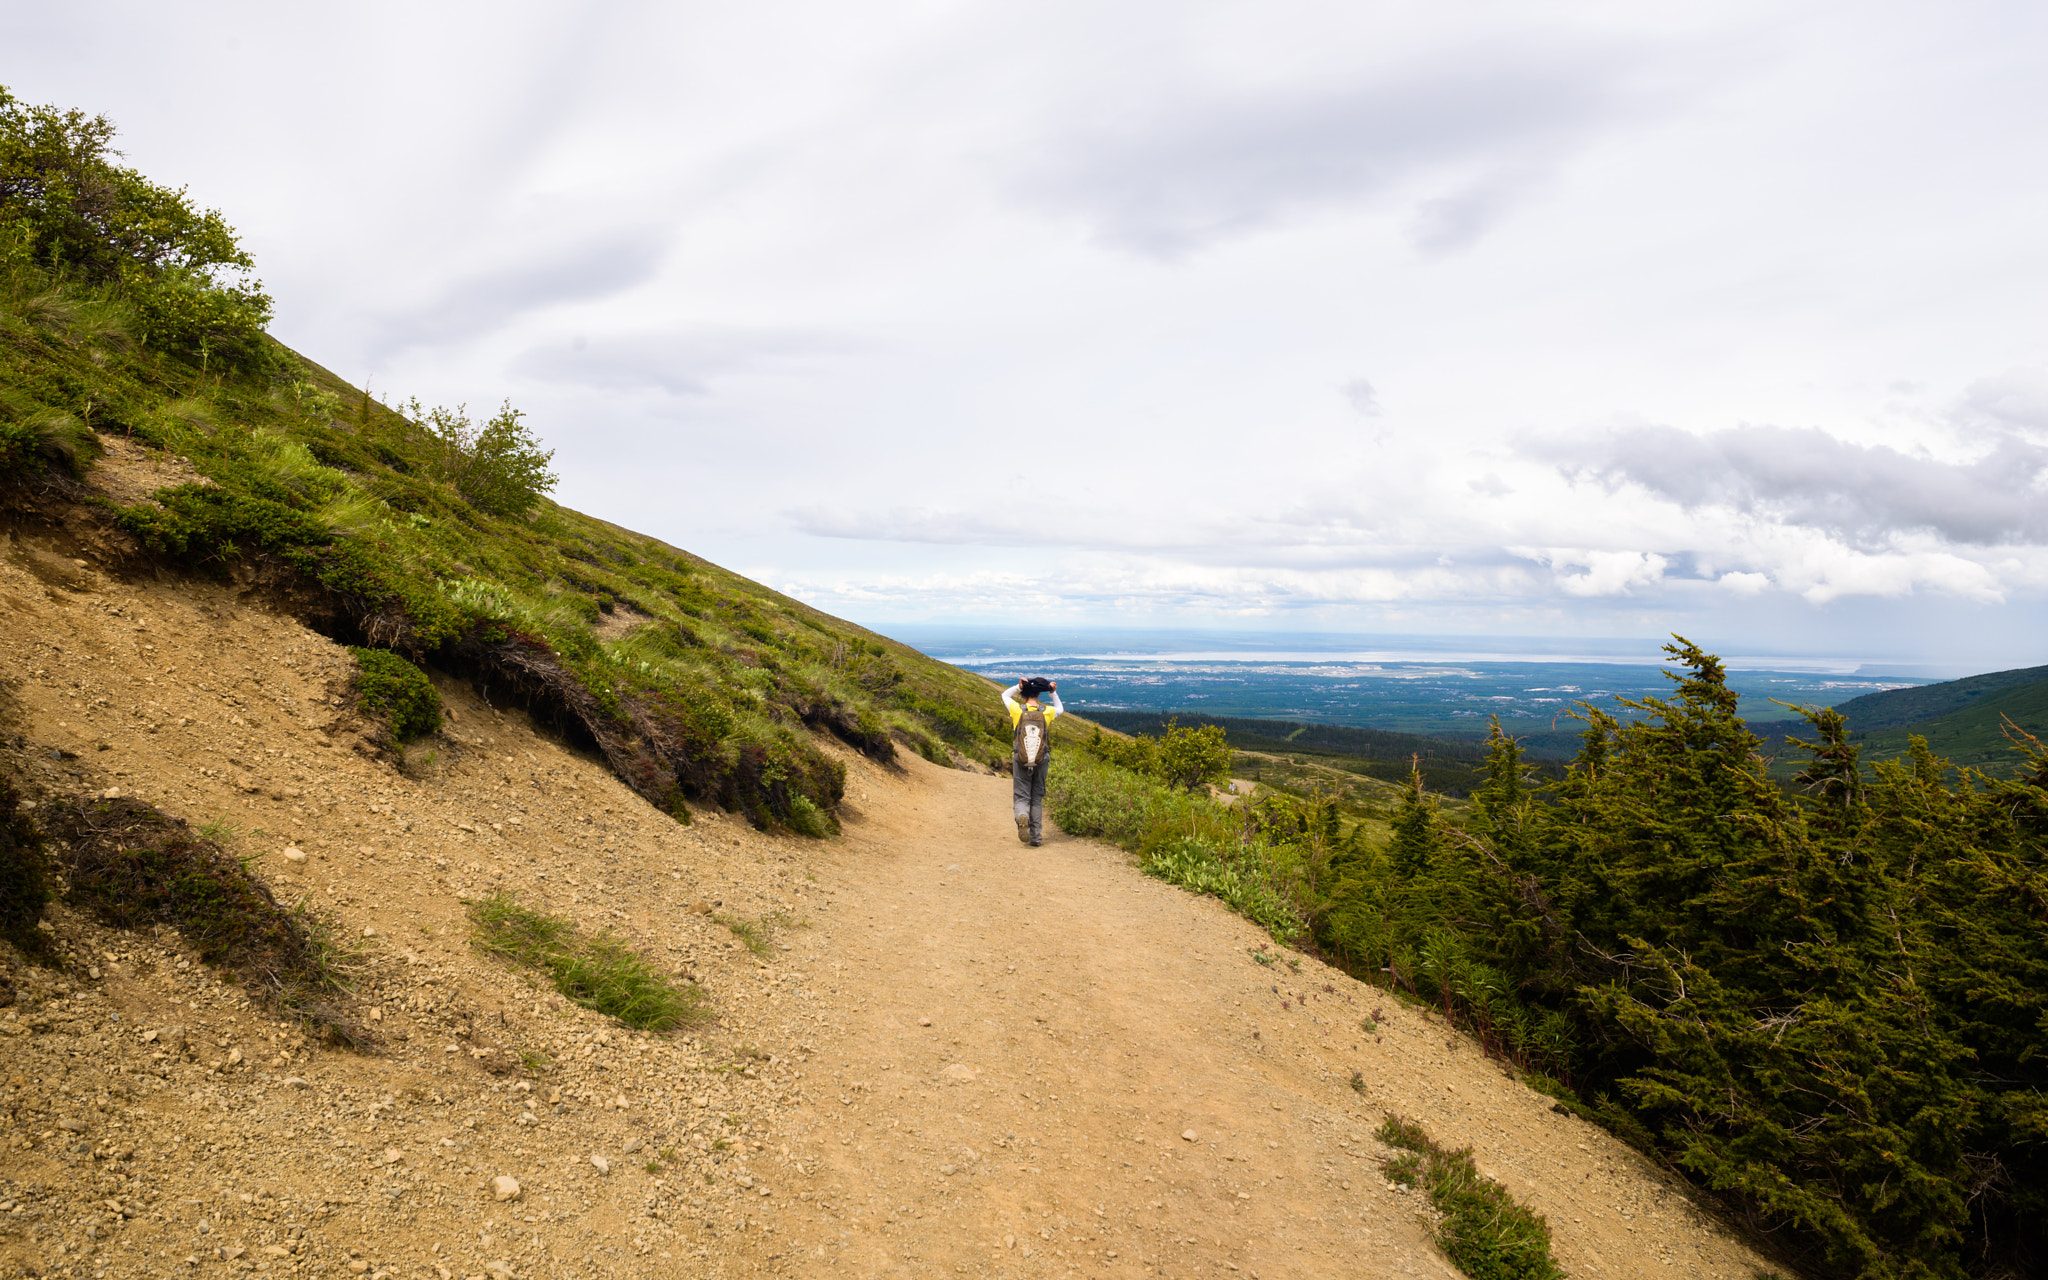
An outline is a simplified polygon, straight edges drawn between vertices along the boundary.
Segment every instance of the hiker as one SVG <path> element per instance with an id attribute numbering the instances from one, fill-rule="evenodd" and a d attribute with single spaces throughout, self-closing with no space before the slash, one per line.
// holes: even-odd
<path id="1" fill-rule="evenodd" d="M 1013 795 L 1018 839 L 1036 848 L 1042 843 L 1043 809 L 1050 755 L 1050 726 L 1063 709 L 1055 682 L 1037 676 L 1020 680 L 1015 688 L 1005 688 L 1001 694 L 1013 724 Z M 1049 700 L 1049 706 L 1041 703 L 1041 696 Z"/>

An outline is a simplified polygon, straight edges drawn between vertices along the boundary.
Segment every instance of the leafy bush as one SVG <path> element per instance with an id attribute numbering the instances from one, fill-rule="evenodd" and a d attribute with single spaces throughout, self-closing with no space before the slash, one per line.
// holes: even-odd
<path id="1" fill-rule="evenodd" d="M 1119 740 L 1097 731 L 1087 745 L 1091 753 L 1121 768 L 1159 780 L 1169 786 L 1189 791 L 1227 779 L 1232 756 L 1224 728 L 1214 725 L 1183 727 L 1170 718 L 1158 736 L 1137 735 Z"/>
<path id="2" fill-rule="evenodd" d="M 1254 846 L 1223 847 L 1194 836 L 1178 836 L 1154 846 L 1141 863 L 1145 872 L 1195 892 L 1217 897 L 1249 919 L 1267 929 L 1278 942 L 1289 943 L 1304 932 L 1298 910 L 1274 886 L 1264 867 L 1258 864 Z"/>
<path id="3" fill-rule="evenodd" d="M 270 318 L 270 299 L 249 275 L 254 264 L 218 211 L 194 209 L 183 192 L 154 185 L 136 172 L 114 163 L 114 125 L 104 117 L 47 106 L 28 106 L 0 86 L 0 256 L 93 284 L 117 286 L 136 307 L 144 341 L 203 361 L 248 364 L 267 355 L 263 331 Z"/>
<path id="4" fill-rule="evenodd" d="M 358 702 L 367 712 L 387 721 L 397 742 L 405 743 L 439 730 L 442 722 L 442 706 L 440 696 L 426 673 L 403 657 L 389 651 L 351 646 L 350 651 L 359 666 L 354 688 Z"/>
<path id="5" fill-rule="evenodd" d="M 501 891 L 467 906 L 478 933 L 474 941 L 479 950 L 509 962 L 546 973 L 564 997 L 637 1029 L 664 1032 L 697 1023 L 710 1016 L 702 991 L 694 985 L 678 986 L 651 963 L 609 932 L 585 937 L 572 922 L 525 907 L 513 895 Z"/>
<path id="6" fill-rule="evenodd" d="M 522 421 L 524 415 L 506 403 L 497 415 L 480 425 L 470 422 L 464 407 L 424 410 L 415 399 L 407 408 L 407 418 L 440 448 L 440 473 L 475 507 L 498 517 L 520 516 L 533 508 L 558 482 L 549 468 L 554 451 L 544 450 Z"/>
<path id="7" fill-rule="evenodd" d="M 1154 769 L 1157 776 L 1169 785 L 1185 790 L 1192 790 L 1211 783 L 1220 783 L 1227 778 L 1232 755 L 1224 730 L 1220 726 L 1183 727 L 1173 722 L 1159 741 Z"/>
<path id="8" fill-rule="evenodd" d="M 1390 1182 L 1423 1189 L 1440 1216 L 1435 1235 L 1446 1256 L 1473 1280 L 1564 1280 L 1565 1274 L 1551 1256 L 1549 1227 L 1543 1217 L 1515 1201 L 1503 1186 L 1478 1173 L 1469 1147 L 1446 1152 L 1415 1122 L 1390 1115 L 1374 1134 L 1380 1141 L 1403 1152 L 1383 1165 Z"/>

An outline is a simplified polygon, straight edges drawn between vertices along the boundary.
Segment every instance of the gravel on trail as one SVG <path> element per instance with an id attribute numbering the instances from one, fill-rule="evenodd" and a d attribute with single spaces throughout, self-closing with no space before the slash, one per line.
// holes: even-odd
<path id="1" fill-rule="evenodd" d="M 1548 1217 L 1571 1275 L 1750 1279 L 1764 1264 L 1629 1149 L 1517 1083 L 1436 1018 L 1304 957 L 1261 961 L 1262 934 L 1218 904 L 1145 877 L 1118 850 L 1052 832 L 1039 850 L 1015 842 L 1003 780 L 906 758 L 889 768 L 850 754 L 842 839 L 771 838 L 709 808 L 683 827 L 483 691 L 444 682 L 453 719 L 400 773 L 341 704 L 347 651 L 227 584 L 112 578 L 60 536 L 0 535 L 0 764 L 41 804 L 85 793 L 129 795 L 218 831 L 286 903 L 304 900 L 362 948 L 356 998 L 379 1043 L 367 1054 L 326 1048 L 202 964 L 174 932 L 113 932 L 61 904 L 45 916 L 66 967 L 0 966 L 0 1274 L 108 1277 L 223 1274 L 458 1277 L 748 1275 L 1455 1276 L 1433 1244 L 1426 1203 L 1384 1182 L 1372 1132 L 1389 1111 L 1415 1117 Z M 668 1037 L 632 1032 L 473 949 L 464 903 L 497 889 L 628 942 L 676 978 L 702 984 L 716 1016 Z M 724 922 L 751 921 L 769 941 L 757 957 Z"/>

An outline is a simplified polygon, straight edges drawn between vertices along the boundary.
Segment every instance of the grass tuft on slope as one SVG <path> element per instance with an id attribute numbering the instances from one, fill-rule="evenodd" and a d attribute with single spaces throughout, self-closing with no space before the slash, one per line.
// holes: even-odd
<path id="1" fill-rule="evenodd" d="M 1441 1217 L 1436 1229 L 1437 1242 L 1452 1262 L 1474 1280 L 1563 1280 L 1565 1274 L 1551 1256 L 1549 1227 L 1543 1217 L 1515 1201 L 1502 1185 L 1478 1173 L 1470 1148 L 1445 1151 L 1418 1123 L 1390 1115 L 1375 1133 L 1377 1139 L 1403 1152 L 1383 1165 L 1388 1178 L 1397 1184 L 1423 1190 Z"/>
<path id="2" fill-rule="evenodd" d="M 670 1032 L 708 1019 L 711 1011 L 700 987 L 677 984 L 610 932 L 587 937 L 569 920 L 534 910 L 502 890 L 469 904 L 468 911 L 477 931 L 474 946 L 511 964 L 547 973 L 558 991 L 574 1002 L 639 1030 Z"/>

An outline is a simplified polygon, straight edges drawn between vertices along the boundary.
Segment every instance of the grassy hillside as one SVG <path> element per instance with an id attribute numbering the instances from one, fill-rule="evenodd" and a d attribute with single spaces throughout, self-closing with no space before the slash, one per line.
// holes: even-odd
<path id="1" fill-rule="evenodd" d="M 757 825 L 821 836 L 832 830 L 845 772 L 815 740 L 822 731 L 881 761 L 905 746 L 934 760 L 985 762 L 1008 755 L 1008 729 L 990 683 L 758 585 L 674 547 L 548 502 L 547 457 L 510 408 L 481 425 L 446 410 L 393 410 L 265 335 L 269 305 L 225 222 L 112 162 L 106 122 L 19 104 L 0 90 L 0 505 L 12 519 L 86 529 L 128 563 L 234 578 L 333 637 L 468 676 L 493 698 L 523 704 L 568 739 L 598 750 L 642 796 L 686 821 L 691 800 L 743 812 Z"/>
<path id="2" fill-rule="evenodd" d="M 1865 695 L 1835 706 L 1857 733 L 1894 729 L 1967 710 L 1990 696 L 2021 685 L 2048 681 L 2048 665 L 1983 674 L 1948 682 Z"/>
<path id="3" fill-rule="evenodd" d="M 2048 740 L 2048 677 L 2034 682 L 1987 692 L 1961 709 L 1897 727 L 1852 735 L 1866 761 L 1903 760 L 1911 755 L 1910 738 L 1924 737 L 1933 753 L 1954 763 L 1994 772 L 2007 773 L 2020 762 L 2008 733 L 2008 721 L 2023 732 Z"/>

